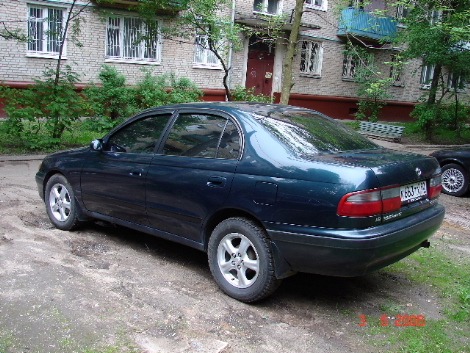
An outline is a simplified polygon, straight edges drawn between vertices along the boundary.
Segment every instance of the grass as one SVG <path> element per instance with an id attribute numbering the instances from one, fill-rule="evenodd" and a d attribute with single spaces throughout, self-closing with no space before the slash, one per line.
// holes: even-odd
<path id="1" fill-rule="evenodd" d="M 86 121 L 78 121 L 73 123 L 64 133 L 62 137 L 59 141 L 55 141 L 48 143 L 43 143 L 51 140 L 44 131 L 40 131 L 34 134 L 30 132 L 26 132 L 24 138 L 15 137 L 6 130 L 4 121 L 0 121 L 0 154 L 7 155 L 45 153 L 50 153 L 66 149 L 78 147 L 88 146 L 93 139 L 104 137 L 105 132 L 101 132 L 94 128 L 93 124 L 87 124 Z M 27 131 L 31 129 L 26 125 Z"/>
<path id="2" fill-rule="evenodd" d="M 408 285 L 418 288 L 426 288 L 439 297 L 439 305 L 443 307 L 442 318 L 436 319 L 426 318 L 425 326 L 411 326 L 399 327 L 395 326 L 398 321 L 392 319 L 389 326 L 383 327 L 378 320 L 372 324 L 367 333 L 372 344 L 378 347 L 378 351 L 386 351 L 392 353 L 445 353 L 470 352 L 469 334 L 470 330 L 470 270 L 470 262 L 468 258 L 457 259 L 446 254 L 446 250 L 431 248 L 425 251 L 418 251 L 406 259 L 391 266 L 386 270 L 405 277 L 412 282 Z M 383 303 L 380 307 L 383 313 L 393 318 L 403 313 L 403 307 L 389 300 Z"/>

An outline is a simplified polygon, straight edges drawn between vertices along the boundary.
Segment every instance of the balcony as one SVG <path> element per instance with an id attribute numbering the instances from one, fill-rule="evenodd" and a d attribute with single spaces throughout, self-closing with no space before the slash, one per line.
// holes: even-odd
<path id="1" fill-rule="evenodd" d="M 397 32 L 397 21 L 394 17 L 384 16 L 379 16 L 370 13 L 361 9 L 350 8 L 342 10 L 342 13 L 339 25 L 338 36 L 355 36 L 365 40 L 382 41 L 380 40 L 391 41 L 386 38 L 393 38 Z"/>
<path id="2" fill-rule="evenodd" d="M 92 2 L 102 7 L 115 8 L 119 9 L 132 10 L 136 10 L 142 1 L 139 0 L 92 0 Z M 161 14 L 171 14 L 173 15 L 182 10 L 186 9 L 188 4 L 189 0 L 170 0 L 166 2 L 162 1 L 159 7 L 156 11 L 156 13 Z"/>

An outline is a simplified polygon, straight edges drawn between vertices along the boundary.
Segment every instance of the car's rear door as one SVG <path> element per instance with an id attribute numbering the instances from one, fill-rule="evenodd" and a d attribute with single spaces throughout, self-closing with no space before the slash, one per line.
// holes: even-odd
<path id="1" fill-rule="evenodd" d="M 147 211 L 150 225 L 154 228 L 184 237 L 197 242 L 202 242 L 201 235 L 201 225 L 205 217 L 223 203 L 228 197 L 240 153 L 240 133 L 234 121 L 224 114 L 204 111 L 196 112 L 190 112 L 180 111 L 174 124 L 160 147 L 160 153 L 156 154 L 148 171 L 147 178 Z"/>
<path id="2" fill-rule="evenodd" d="M 81 178 L 82 199 L 87 210 L 101 214 L 143 225 L 147 225 L 147 219 L 145 207 L 145 180 L 157 145 L 164 129 L 172 116 L 171 112 L 161 114 L 150 114 L 134 121 L 124 126 L 109 137 L 105 142 L 103 151 L 95 151 L 93 156 L 83 167 Z"/>

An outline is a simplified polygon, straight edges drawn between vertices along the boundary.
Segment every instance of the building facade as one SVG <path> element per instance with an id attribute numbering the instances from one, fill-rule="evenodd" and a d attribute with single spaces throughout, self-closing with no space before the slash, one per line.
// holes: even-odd
<path id="1" fill-rule="evenodd" d="M 357 63 L 344 53 L 348 37 L 367 45 L 369 53 L 395 81 L 389 92 L 391 97 L 381 114 L 381 121 L 406 121 L 413 107 L 428 88 L 426 84 L 431 73 L 429 68 L 422 68 L 419 60 L 413 61 L 397 72 L 384 63 L 393 61 L 398 51 L 390 45 L 380 43 L 381 39 L 401 29 L 398 18 L 404 14 L 382 0 L 373 1 L 367 8 L 339 8 L 338 2 L 331 0 L 305 0 L 298 50 L 294 58 L 293 81 L 290 104 L 312 108 L 338 119 L 352 119 L 357 111 L 358 83 L 353 79 Z M 160 37 L 136 42 L 139 33 L 145 33 L 145 25 L 136 12 L 128 9 L 138 0 L 119 0 L 105 6 L 95 1 L 82 1 L 76 2 L 75 9 L 81 9 L 81 31 L 75 39 L 69 30 L 62 57 L 63 62 L 80 75 L 81 87 L 92 82 L 99 83 L 98 74 L 104 64 L 113 66 L 126 77 L 129 84 L 136 83 L 144 74 L 143 68 L 157 75 L 170 73 L 189 78 L 204 91 L 206 100 L 225 100 L 222 80 L 224 73 L 216 57 L 204 47 L 208 38 L 198 35 L 191 39 Z M 56 66 L 60 44 L 56 30 L 66 19 L 72 0 L 11 0 L 0 4 L 0 19 L 12 30 L 18 29 L 28 34 L 31 40 L 25 43 L 0 38 L 0 84 L 20 88 L 25 87 L 41 76 L 45 68 Z M 282 37 L 268 43 L 246 34 L 241 50 L 233 50 L 227 59 L 232 68 L 229 79 L 230 87 L 242 86 L 255 89 L 256 93 L 278 96 L 281 89 L 283 65 L 287 46 Z M 247 26 L 257 26 L 269 16 L 285 15 L 284 36 L 288 38 L 295 0 L 237 0 L 225 11 L 235 22 Z M 163 10 L 157 13 L 158 25 L 169 27 L 180 9 L 173 11 Z M 376 18 L 368 12 L 374 9 L 384 9 L 391 16 Z"/>

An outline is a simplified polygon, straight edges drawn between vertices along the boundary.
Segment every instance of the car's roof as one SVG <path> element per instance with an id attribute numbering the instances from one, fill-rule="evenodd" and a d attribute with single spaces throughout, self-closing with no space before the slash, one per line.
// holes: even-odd
<path id="1" fill-rule="evenodd" d="M 230 102 L 216 102 L 218 101 L 211 102 L 206 101 L 202 102 L 183 103 L 152 108 L 149 110 L 162 109 L 186 109 L 191 108 L 218 109 L 226 111 L 231 111 L 236 110 L 248 112 L 255 112 L 260 113 L 265 112 L 261 115 L 265 115 L 264 113 L 277 110 L 285 110 L 308 111 L 315 112 L 309 109 L 294 106 L 269 103 L 247 102 L 232 101 Z"/>

